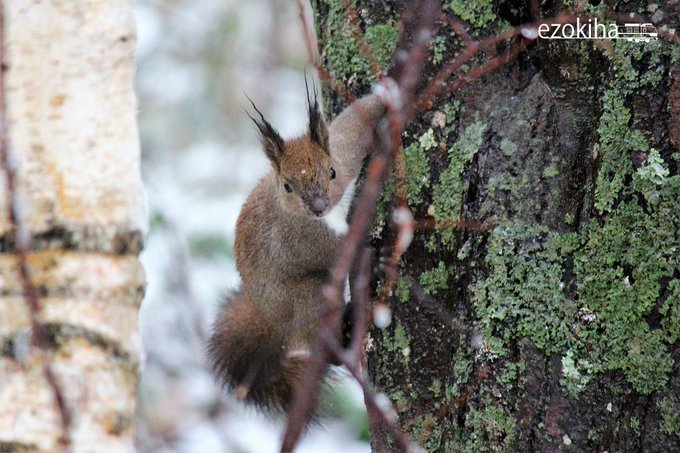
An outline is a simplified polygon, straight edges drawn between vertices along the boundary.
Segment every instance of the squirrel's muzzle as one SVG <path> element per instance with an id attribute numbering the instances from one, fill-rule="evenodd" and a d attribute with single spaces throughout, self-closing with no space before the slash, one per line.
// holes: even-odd
<path id="1" fill-rule="evenodd" d="M 312 199 L 311 204 L 312 212 L 318 217 L 322 216 L 328 207 L 329 204 L 327 199 L 320 196 L 316 196 Z"/>

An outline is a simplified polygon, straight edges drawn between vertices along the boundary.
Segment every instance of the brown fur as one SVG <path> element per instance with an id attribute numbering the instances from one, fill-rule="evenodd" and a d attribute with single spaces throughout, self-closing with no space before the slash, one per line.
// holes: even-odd
<path id="1" fill-rule="evenodd" d="M 358 175 L 362 163 L 369 151 L 373 131 L 384 110 L 382 102 L 373 94 L 361 99 L 340 114 L 327 130 L 316 104 L 310 104 L 310 131 L 307 135 L 278 144 L 278 134 L 261 116 L 261 121 L 254 120 L 262 136 L 263 147 L 272 164 L 272 171 L 261 180 L 249 196 L 242 209 L 237 224 L 235 246 L 236 265 L 242 279 L 242 288 L 228 299 L 221 308 L 209 344 L 209 355 L 215 373 L 222 382 L 249 402 L 268 412 L 287 410 L 306 361 L 304 351 L 309 351 L 322 305 L 322 290 L 341 238 L 319 216 L 319 207 L 323 205 L 323 216 L 338 203 L 348 185 Z M 292 187 L 292 193 L 286 192 L 284 183 Z M 331 166 L 335 171 L 335 179 L 330 174 Z"/>

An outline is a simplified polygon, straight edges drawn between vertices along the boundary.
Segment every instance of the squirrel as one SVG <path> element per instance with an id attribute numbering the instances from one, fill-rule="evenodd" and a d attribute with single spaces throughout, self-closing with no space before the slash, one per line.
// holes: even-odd
<path id="1" fill-rule="evenodd" d="M 308 132 L 303 136 L 284 140 L 251 101 L 259 120 L 248 115 L 258 128 L 263 149 L 273 168 L 251 192 L 241 210 L 237 223 L 234 249 L 237 269 L 242 279 L 241 287 L 225 299 L 219 309 L 208 344 L 208 354 L 212 369 L 218 380 L 241 399 L 270 414 L 288 410 L 310 353 L 318 318 L 322 315 L 323 301 L 322 289 L 327 280 L 339 243 L 348 229 L 347 216 L 353 199 L 356 182 L 364 160 L 370 153 L 374 129 L 386 110 L 378 94 L 369 94 L 351 104 L 327 127 L 320 111 L 315 92 L 313 102 L 307 88 Z"/>

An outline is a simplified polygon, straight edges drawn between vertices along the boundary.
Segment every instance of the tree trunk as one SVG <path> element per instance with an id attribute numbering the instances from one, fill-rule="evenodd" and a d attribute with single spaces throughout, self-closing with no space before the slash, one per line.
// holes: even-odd
<path id="1" fill-rule="evenodd" d="M 140 349 L 136 315 L 144 292 L 144 272 L 138 259 L 145 220 L 133 81 L 135 43 L 132 0 L 50 1 L 6 0 L 0 3 L 4 13 L 3 54 L 5 111 L 8 149 L 16 175 L 15 197 L 20 224 L 11 221 L 8 212 L 11 196 L 4 171 L 0 172 L 0 406 L 0 452 L 28 451 L 53 452 L 70 440 L 72 452 L 133 451 L 132 428 Z M 32 234 L 27 259 L 30 282 L 37 290 L 42 307 L 37 320 L 47 344 L 31 345 L 31 316 L 19 276 L 20 250 L 12 229 L 20 226 Z M 66 440 L 62 427 L 61 414 L 44 371 L 45 362 L 51 368 L 71 419 Z"/>
<path id="2" fill-rule="evenodd" d="M 432 99 L 432 108 L 421 112 L 403 137 L 409 202 L 416 218 L 441 221 L 463 219 L 495 222 L 481 232 L 472 228 L 420 230 L 401 261 L 399 282 L 391 298 L 392 322 L 387 329 L 370 331 L 368 366 L 374 385 L 390 397 L 397 410 L 401 427 L 429 451 L 625 451 L 671 452 L 680 450 L 680 194 L 680 50 L 662 39 L 646 43 L 621 41 L 537 40 L 514 61 L 459 90 Z M 314 1 L 322 62 L 335 77 L 358 96 L 374 81 L 369 66 L 361 55 L 341 1 Z M 464 20 L 474 38 L 490 37 L 509 27 L 532 21 L 527 7 L 513 1 L 445 2 L 444 13 Z M 382 65 L 387 65 L 398 34 L 400 15 L 406 2 L 376 2 L 359 0 L 355 2 L 364 35 Z M 603 13 L 652 12 L 657 29 L 678 29 L 680 14 L 660 5 L 583 7 L 580 15 L 604 20 Z M 442 22 L 432 45 L 423 85 L 461 49 L 464 41 Z M 394 227 L 382 220 L 374 228 L 377 246 L 390 245 Z M 540 11 L 541 19 L 567 12 L 561 2 L 536 2 L 553 5 Z M 344 100 L 329 92 L 329 109 L 337 114 Z M 489 55 L 470 62 L 470 68 L 489 59 Z M 386 202 L 380 219 L 389 219 Z"/>

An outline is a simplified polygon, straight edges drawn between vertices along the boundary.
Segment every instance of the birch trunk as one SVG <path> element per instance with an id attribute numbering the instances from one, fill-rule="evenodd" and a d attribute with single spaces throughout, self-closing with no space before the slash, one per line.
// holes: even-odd
<path id="1" fill-rule="evenodd" d="M 18 260 L 9 217 L 4 172 L 0 178 L 0 451 L 58 451 L 62 436 L 60 415 L 42 369 L 47 356 L 73 418 L 69 434 L 72 452 L 133 451 L 133 419 L 138 366 L 141 355 L 136 314 L 143 295 L 145 280 L 139 257 L 145 220 L 133 78 L 135 43 L 132 0 L 47 0 L 43 1 L 13 0 L 1 2 L 4 14 L 4 87 L 9 151 L 16 171 L 21 220 L 32 237 L 28 261 L 32 283 L 38 288 L 42 305 L 40 320 L 51 343 L 50 354 L 29 346 L 31 321 L 17 272 Z"/>

